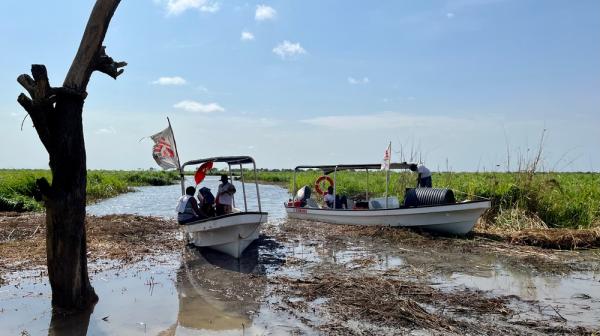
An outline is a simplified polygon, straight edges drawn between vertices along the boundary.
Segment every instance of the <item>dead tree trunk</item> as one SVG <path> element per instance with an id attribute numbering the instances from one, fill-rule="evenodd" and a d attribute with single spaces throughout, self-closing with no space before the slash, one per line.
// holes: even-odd
<path id="1" fill-rule="evenodd" d="M 41 141 L 49 154 L 49 163 L 52 174 L 52 185 L 46 179 L 39 179 L 37 183 L 46 205 L 46 243 L 48 272 L 52 291 L 52 303 L 55 308 L 69 311 L 82 310 L 94 304 L 98 299 L 88 277 L 85 220 L 86 190 L 87 171 L 82 119 L 84 101 L 87 95 L 86 90 L 91 74 L 95 71 L 103 72 L 116 79 L 122 72 L 126 62 L 115 62 L 105 53 L 105 49 L 102 45 L 108 26 L 120 0 L 97 0 L 89 19 L 77 53 L 66 77 L 62 87 L 54 88 L 50 86 L 45 65 L 33 65 L 31 70 L 33 78 L 25 74 L 19 76 L 17 80 L 28 92 L 31 98 L 22 93 L 17 100 L 28 113 Z"/>

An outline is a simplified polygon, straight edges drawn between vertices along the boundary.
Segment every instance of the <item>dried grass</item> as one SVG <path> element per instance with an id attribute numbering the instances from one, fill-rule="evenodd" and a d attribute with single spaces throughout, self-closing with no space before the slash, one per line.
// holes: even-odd
<path id="1" fill-rule="evenodd" d="M 478 223 L 474 231 L 478 235 L 496 240 L 502 240 L 515 245 L 522 245 L 539 247 L 546 249 L 569 250 L 587 249 L 600 248 L 600 226 L 584 229 L 550 228 L 544 225 L 540 225 L 536 220 L 530 218 L 529 225 L 522 226 L 518 228 L 512 227 L 501 227 L 484 223 Z"/>
<path id="2" fill-rule="evenodd" d="M 91 216 L 86 219 L 89 260 L 92 262 L 99 259 L 111 259 L 126 263 L 140 260 L 146 256 L 162 254 L 175 251 L 180 247 L 180 242 L 174 238 L 179 227 L 172 221 L 158 218 L 129 215 L 112 215 L 108 216 L 98 217 Z M 19 214 L 15 213 L 3 213 L 0 217 L 0 273 L 40 267 L 44 267 L 46 263 L 45 218 L 44 214 L 38 213 Z"/>
<path id="3" fill-rule="evenodd" d="M 512 244 L 535 246 L 552 249 L 566 249 L 570 250 L 579 249 L 583 249 L 600 248 L 600 228 L 592 229 L 538 229 L 524 230 L 510 234 L 507 238 Z"/>
<path id="4" fill-rule="evenodd" d="M 396 328 L 422 329 L 449 332 L 475 331 L 476 328 L 454 318 L 454 314 L 491 314 L 508 315 L 512 312 L 507 306 L 508 298 L 489 298 L 478 292 L 467 290 L 448 293 L 419 283 L 375 277 L 358 277 L 345 274 L 325 274 L 306 279 L 275 278 L 271 281 L 278 284 L 281 292 L 303 297 L 308 303 L 320 298 L 326 298 L 325 309 L 339 321 L 360 320 L 377 325 Z M 295 302 L 293 309 L 307 305 Z M 331 323 L 321 325 L 321 329 L 328 329 Z"/>

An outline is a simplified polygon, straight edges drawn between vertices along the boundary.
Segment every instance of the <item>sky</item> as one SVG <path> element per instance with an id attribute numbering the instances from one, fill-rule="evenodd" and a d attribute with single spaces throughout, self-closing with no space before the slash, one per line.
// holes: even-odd
<path id="1" fill-rule="evenodd" d="M 419 160 L 434 170 L 471 171 L 513 171 L 536 154 L 543 134 L 543 170 L 600 172 L 600 0 L 504 0 L 358 1 L 287 0 L 250 2 L 219 0 L 123 0 L 115 13 L 105 40 L 109 56 L 129 64 L 117 80 L 96 72 L 89 83 L 83 118 L 89 169 L 132 169 L 157 167 L 151 156 L 151 141 L 147 137 L 165 128 L 170 117 L 182 161 L 221 155 L 252 155 L 263 168 L 291 168 L 299 164 L 380 163 L 388 143 L 392 143 L 392 161 Z M 52 1 L 24 0 L 0 2 L 0 132 L 4 144 L 0 168 L 48 168 L 48 157 L 29 119 L 20 126 L 26 114 L 15 100 L 23 90 L 15 80 L 20 73 L 28 73 L 31 64 L 46 64 L 53 87 L 61 84 L 75 55 L 94 0 Z"/>

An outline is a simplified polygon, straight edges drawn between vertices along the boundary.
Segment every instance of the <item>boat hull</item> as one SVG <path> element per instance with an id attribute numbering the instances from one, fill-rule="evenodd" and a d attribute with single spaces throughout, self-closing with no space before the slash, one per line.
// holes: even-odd
<path id="1" fill-rule="evenodd" d="M 373 225 L 414 228 L 419 228 L 444 233 L 461 235 L 470 232 L 483 212 L 490 207 L 490 201 L 475 201 L 445 205 L 408 208 L 357 210 L 342 210 L 286 207 L 288 217 L 297 219 L 339 224 L 362 225 L 368 226 Z"/>
<path id="2" fill-rule="evenodd" d="M 242 253 L 252 242 L 258 238 L 261 224 L 267 222 L 267 213 L 253 212 L 255 213 L 236 213 L 195 222 L 186 225 L 182 228 L 189 236 L 191 243 L 199 247 L 207 247 L 229 255 L 235 258 L 239 258 Z"/>

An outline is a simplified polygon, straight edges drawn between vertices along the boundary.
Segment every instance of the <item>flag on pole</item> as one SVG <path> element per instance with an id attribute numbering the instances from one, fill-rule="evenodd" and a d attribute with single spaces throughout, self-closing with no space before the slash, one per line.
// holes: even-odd
<path id="1" fill-rule="evenodd" d="M 151 138 L 154 142 L 152 153 L 154 159 L 159 166 L 164 169 L 176 168 L 179 169 L 179 159 L 177 155 L 174 138 L 173 132 L 170 126 L 158 133 L 151 136 Z"/>
<path id="2" fill-rule="evenodd" d="M 390 142 L 384 154 L 383 161 L 381 166 L 381 170 L 386 170 L 386 171 L 390 169 L 391 157 L 391 142 Z"/>
<path id="3" fill-rule="evenodd" d="M 197 170 L 194 176 L 194 178 L 196 185 L 200 184 L 204 179 L 206 175 L 213 167 L 213 163 L 212 161 L 208 161 L 208 162 L 203 163 Z"/>

